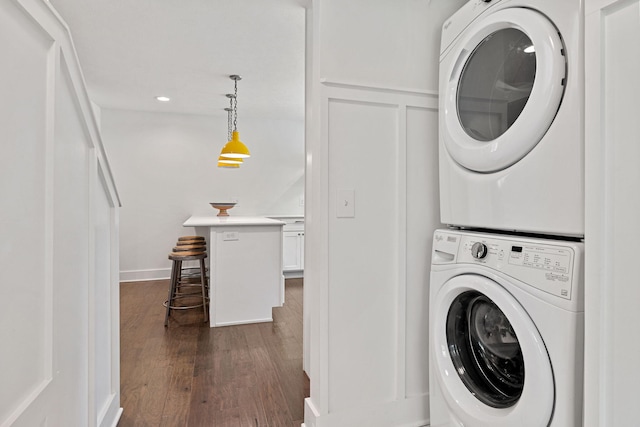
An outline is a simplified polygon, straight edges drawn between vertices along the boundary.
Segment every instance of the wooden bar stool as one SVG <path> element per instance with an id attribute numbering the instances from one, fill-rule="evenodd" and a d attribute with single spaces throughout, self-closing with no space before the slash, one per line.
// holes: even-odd
<path id="1" fill-rule="evenodd" d="M 179 241 L 175 244 L 178 246 L 200 245 L 206 245 L 206 242 L 203 240 L 182 240 L 184 241 Z"/>
<path id="2" fill-rule="evenodd" d="M 168 320 L 172 310 L 183 310 L 203 307 L 204 321 L 208 321 L 208 312 L 207 307 L 209 299 L 208 294 L 208 286 L 206 274 L 205 258 L 207 257 L 206 251 L 202 249 L 192 249 L 186 250 L 174 251 L 168 255 L 168 259 L 172 260 L 172 266 L 171 277 L 167 301 L 163 304 L 166 308 L 164 327 L 168 327 Z M 187 277 L 183 277 L 182 263 L 185 261 L 199 261 L 198 276 Z M 193 299 L 197 297 L 201 301 L 186 305 L 179 303 L 185 299 Z M 199 287 L 201 292 L 188 292 L 184 287 Z"/>
<path id="3" fill-rule="evenodd" d="M 200 236 L 180 236 L 172 252 L 195 251 L 206 251 L 206 241 L 204 237 Z M 191 266 L 181 266 L 181 278 L 178 283 L 178 288 L 176 292 L 179 290 L 181 284 L 190 284 L 199 282 L 200 268 Z"/>
<path id="4" fill-rule="evenodd" d="M 206 250 L 206 246 L 202 245 L 197 245 L 191 244 L 189 245 L 178 245 L 173 248 L 174 253 L 175 252 L 205 252 Z"/>
<path id="5" fill-rule="evenodd" d="M 181 236 L 176 243 L 176 247 L 172 248 L 174 252 L 189 250 L 198 250 L 200 249 L 206 251 L 206 241 L 204 237 L 198 236 Z M 195 267 L 186 267 L 182 266 L 182 277 L 189 276 L 200 276 L 199 268 Z"/>
<path id="6" fill-rule="evenodd" d="M 178 238 L 178 242 L 187 241 L 200 241 L 204 243 L 205 242 L 205 238 L 201 236 L 182 236 Z"/>

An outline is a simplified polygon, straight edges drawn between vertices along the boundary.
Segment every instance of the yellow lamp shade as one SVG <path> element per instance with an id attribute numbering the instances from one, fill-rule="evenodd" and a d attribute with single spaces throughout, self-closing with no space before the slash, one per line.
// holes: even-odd
<path id="1" fill-rule="evenodd" d="M 232 135 L 232 139 L 226 143 L 221 152 L 221 156 L 228 158 L 246 158 L 250 157 L 250 153 L 247 147 L 240 140 L 238 131 L 233 131 Z"/>
<path id="2" fill-rule="evenodd" d="M 242 164 L 243 162 L 244 161 L 240 158 L 229 158 L 225 156 L 221 155 L 220 154 L 218 161 L 219 163 L 234 164 Z"/>
<path id="3" fill-rule="evenodd" d="M 240 164 L 234 164 L 218 162 L 218 165 L 216 166 L 223 168 L 239 168 L 240 166 Z"/>

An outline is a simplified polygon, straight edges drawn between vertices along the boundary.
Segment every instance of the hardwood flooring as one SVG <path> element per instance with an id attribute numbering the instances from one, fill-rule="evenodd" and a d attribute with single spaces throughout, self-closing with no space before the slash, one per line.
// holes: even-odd
<path id="1" fill-rule="evenodd" d="M 287 279 L 285 305 L 273 310 L 273 322 L 213 328 L 202 321 L 202 311 L 197 309 L 172 314 L 168 328 L 164 328 L 164 308 L 161 303 L 166 299 L 169 280 L 128 283 L 121 283 L 121 405 L 125 409 L 118 427 L 140 426 L 243 427 L 299 427 L 303 421 L 303 399 L 309 396 L 309 382 L 302 369 L 302 279 Z"/>

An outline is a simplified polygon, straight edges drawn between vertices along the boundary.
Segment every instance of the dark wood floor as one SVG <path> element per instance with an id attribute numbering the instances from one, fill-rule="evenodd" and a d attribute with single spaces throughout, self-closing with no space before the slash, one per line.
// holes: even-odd
<path id="1" fill-rule="evenodd" d="M 167 295 L 168 281 L 121 283 L 121 402 L 124 412 L 118 425 L 122 427 L 135 426 L 282 427 L 300 426 L 303 421 L 303 399 L 308 396 L 309 383 L 302 369 L 302 279 L 288 279 L 286 283 L 286 304 L 273 310 L 274 322 L 213 328 L 202 322 L 202 311 L 194 310 L 173 314 L 168 328 L 164 328 L 164 308 L 162 304 Z"/>

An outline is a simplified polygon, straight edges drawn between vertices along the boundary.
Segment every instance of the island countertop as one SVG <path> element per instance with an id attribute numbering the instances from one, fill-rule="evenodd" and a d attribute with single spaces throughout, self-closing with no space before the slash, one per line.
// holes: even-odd
<path id="1" fill-rule="evenodd" d="M 183 226 L 188 227 L 213 227 L 236 226 L 281 226 L 285 225 L 285 222 L 266 217 L 248 216 L 233 216 L 219 217 L 214 215 L 212 216 L 201 216 L 193 215 L 183 223 Z"/>

